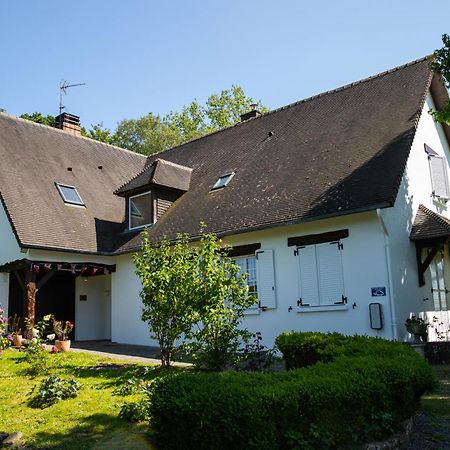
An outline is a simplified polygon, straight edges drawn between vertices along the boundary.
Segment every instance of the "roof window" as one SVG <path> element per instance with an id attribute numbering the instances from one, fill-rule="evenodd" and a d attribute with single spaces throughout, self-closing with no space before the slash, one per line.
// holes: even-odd
<path id="1" fill-rule="evenodd" d="M 211 190 L 217 190 L 223 188 L 228 185 L 228 184 L 231 180 L 235 174 L 235 172 L 232 172 L 225 175 L 220 176 L 216 183 L 214 185 Z"/>
<path id="2" fill-rule="evenodd" d="M 152 224 L 153 220 L 152 204 L 152 200 L 151 193 L 147 192 L 145 193 L 136 195 L 129 198 L 129 230 L 144 227 Z"/>
<path id="3" fill-rule="evenodd" d="M 76 188 L 73 186 L 56 183 L 59 192 L 65 203 L 74 205 L 78 205 L 83 206 L 85 205 L 80 196 Z"/>

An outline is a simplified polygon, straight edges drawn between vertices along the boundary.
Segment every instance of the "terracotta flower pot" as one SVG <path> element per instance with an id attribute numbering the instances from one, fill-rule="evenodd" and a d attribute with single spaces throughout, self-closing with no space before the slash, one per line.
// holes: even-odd
<path id="1" fill-rule="evenodd" d="M 61 340 L 55 340 L 55 347 L 59 350 L 63 352 L 66 352 L 70 350 L 71 341 L 69 340 L 59 341 Z"/>
<path id="2" fill-rule="evenodd" d="M 13 335 L 13 346 L 16 347 L 20 347 L 22 345 L 22 341 L 23 339 L 22 335 L 18 335 L 17 334 Z"/>

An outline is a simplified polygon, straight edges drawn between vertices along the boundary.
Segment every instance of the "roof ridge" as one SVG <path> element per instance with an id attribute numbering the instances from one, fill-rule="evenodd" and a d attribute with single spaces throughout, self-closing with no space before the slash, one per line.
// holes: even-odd
<path id="1" fill-rule="evenodd" d="M 205 135 L 195 138 L 183 143 L 148 155 L 148 159 L 172 150 L 178 149 L 184 146 L 208 137 L 234 128 L 263 118 L 269 115 L 288 109 L 324 96 L 340 92 L 363 83 L 377 79 L 408 67 L 422 62 L 433 57 L 433 53 L 393 68 L 384 71 L 374 75 L 343 85 L 339 87 L 316 94 L 286 105 L 282 106 L 261 114 L 261 115 L 251 118 L 243 122 L 238 122 L 230 126 L 219 129 Z"/>
<path id="2" fill-rule="evenodd" d="M 160 161 L 166 164 L 167 164 L 184 169 L 186 169 L 191 171 L 194 170 L 190 167 L 184 165 L 178 164 L 168 160 L 162 158 L 158 158 L 154 160 L 153 163 Z"/>
<path id="3" fill-rule="evenodd" d="M 114 191 L 114 194 L 116 194 L 124 187 L 140 176 L 150 168 L 154 166 L 154 165 L 157 160 L 153 161 L 142 169 L 134 176 L 130 179 L 128 180 L 120 186 Z"/>
<path id="4" fill-rule="evenodd" d="M 90 142 L 98 143 L 102 145 L 108 146 L 122 151 L 128 153 L 142 157 L 147 159 L 149 157 L 143 154 L 126 149 L 118 146 L 100 141 L 84 136 L 80 135 L 76 135 L 68 133 L 63 130 L 47 125 L 43 124 L 27 119 L 16 116 L 0 110 L 0 117 L 3 116 L 18 122 L 23 122 L 29 125 L 35 126 L 42 127 L 46 130 L 50 130 L 58 133 L 62 133 L 66 136 L 71 136 L 75 138 L 87 140 Z"/>

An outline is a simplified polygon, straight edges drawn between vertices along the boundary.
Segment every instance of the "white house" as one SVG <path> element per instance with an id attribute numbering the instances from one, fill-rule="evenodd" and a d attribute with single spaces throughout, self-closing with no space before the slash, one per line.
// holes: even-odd
<path id="1" fill-rule="evenodd" d="M 62 319 L 74 320 L 76 340 L 110 339 L 119 343 L 151 344 L 146 323 L 141 322 L 140 285 L 130 256 L 140 247 L 140 231 L 148 226 L 151 239 L 174 238 L 178 231 L 197 235 L 201 220 L 233 248 L 230 254 L 249 276 L 248 282 L 259 303 L 246 314 L 245 325 L 253 331 L 261 331 L 265 342 L 270 345 L 279 333 L 286 330 L 314 330 L 364 334 L 402 340 L 407 338 L 404 322 L 413 313 L 439 318 L 443 330 L 448 322 L 447 307 L 450 278 L 450 234 L 449 187 L 450 129 L 436 123 L 429 111 L 442 106 L 449 97 L 443 81 L 429 70 L 429 60 L 424 58 L 356 83 L 315 96 L 262 115 L 255 111 L 245 114 L 239 124 L 169 150 L 147 157 L 78 136 L 79 124 L 76 117 L 65 114 L 60 117 L 60 129 L 54 129 L 0 113 L 0 243 L 0 302 L 10 314 L 40 316 L 52 312 Z"/>

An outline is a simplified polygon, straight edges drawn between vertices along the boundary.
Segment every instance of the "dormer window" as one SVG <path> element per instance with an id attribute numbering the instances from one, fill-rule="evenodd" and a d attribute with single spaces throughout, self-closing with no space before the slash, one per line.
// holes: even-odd
<path id="1" fill-rule="evenodd" d="M 153 223 L 152 202 L 152 197 L 150 191 L 142 194 L 136 195 L 129 198 L 129 229 L 135 229 L 147 226 Z"/>
<path id="2" fill-rule="evenodd" d="M 83 206 L 85 205 L 80 196 L 76 188 L 73 186 L 56 183 L 57 188 L 59 192 L 65 203 L 73 205 Z"/>
<path id="3" fill-rule="evenodd" d="M 225 187 L 231 180 L 235 174 L 235 172 L 231 172 L 231 173 L 226 174 L 219 177 L 219 178 L 212 188 L 211 191 L 217 190 Z"/>

